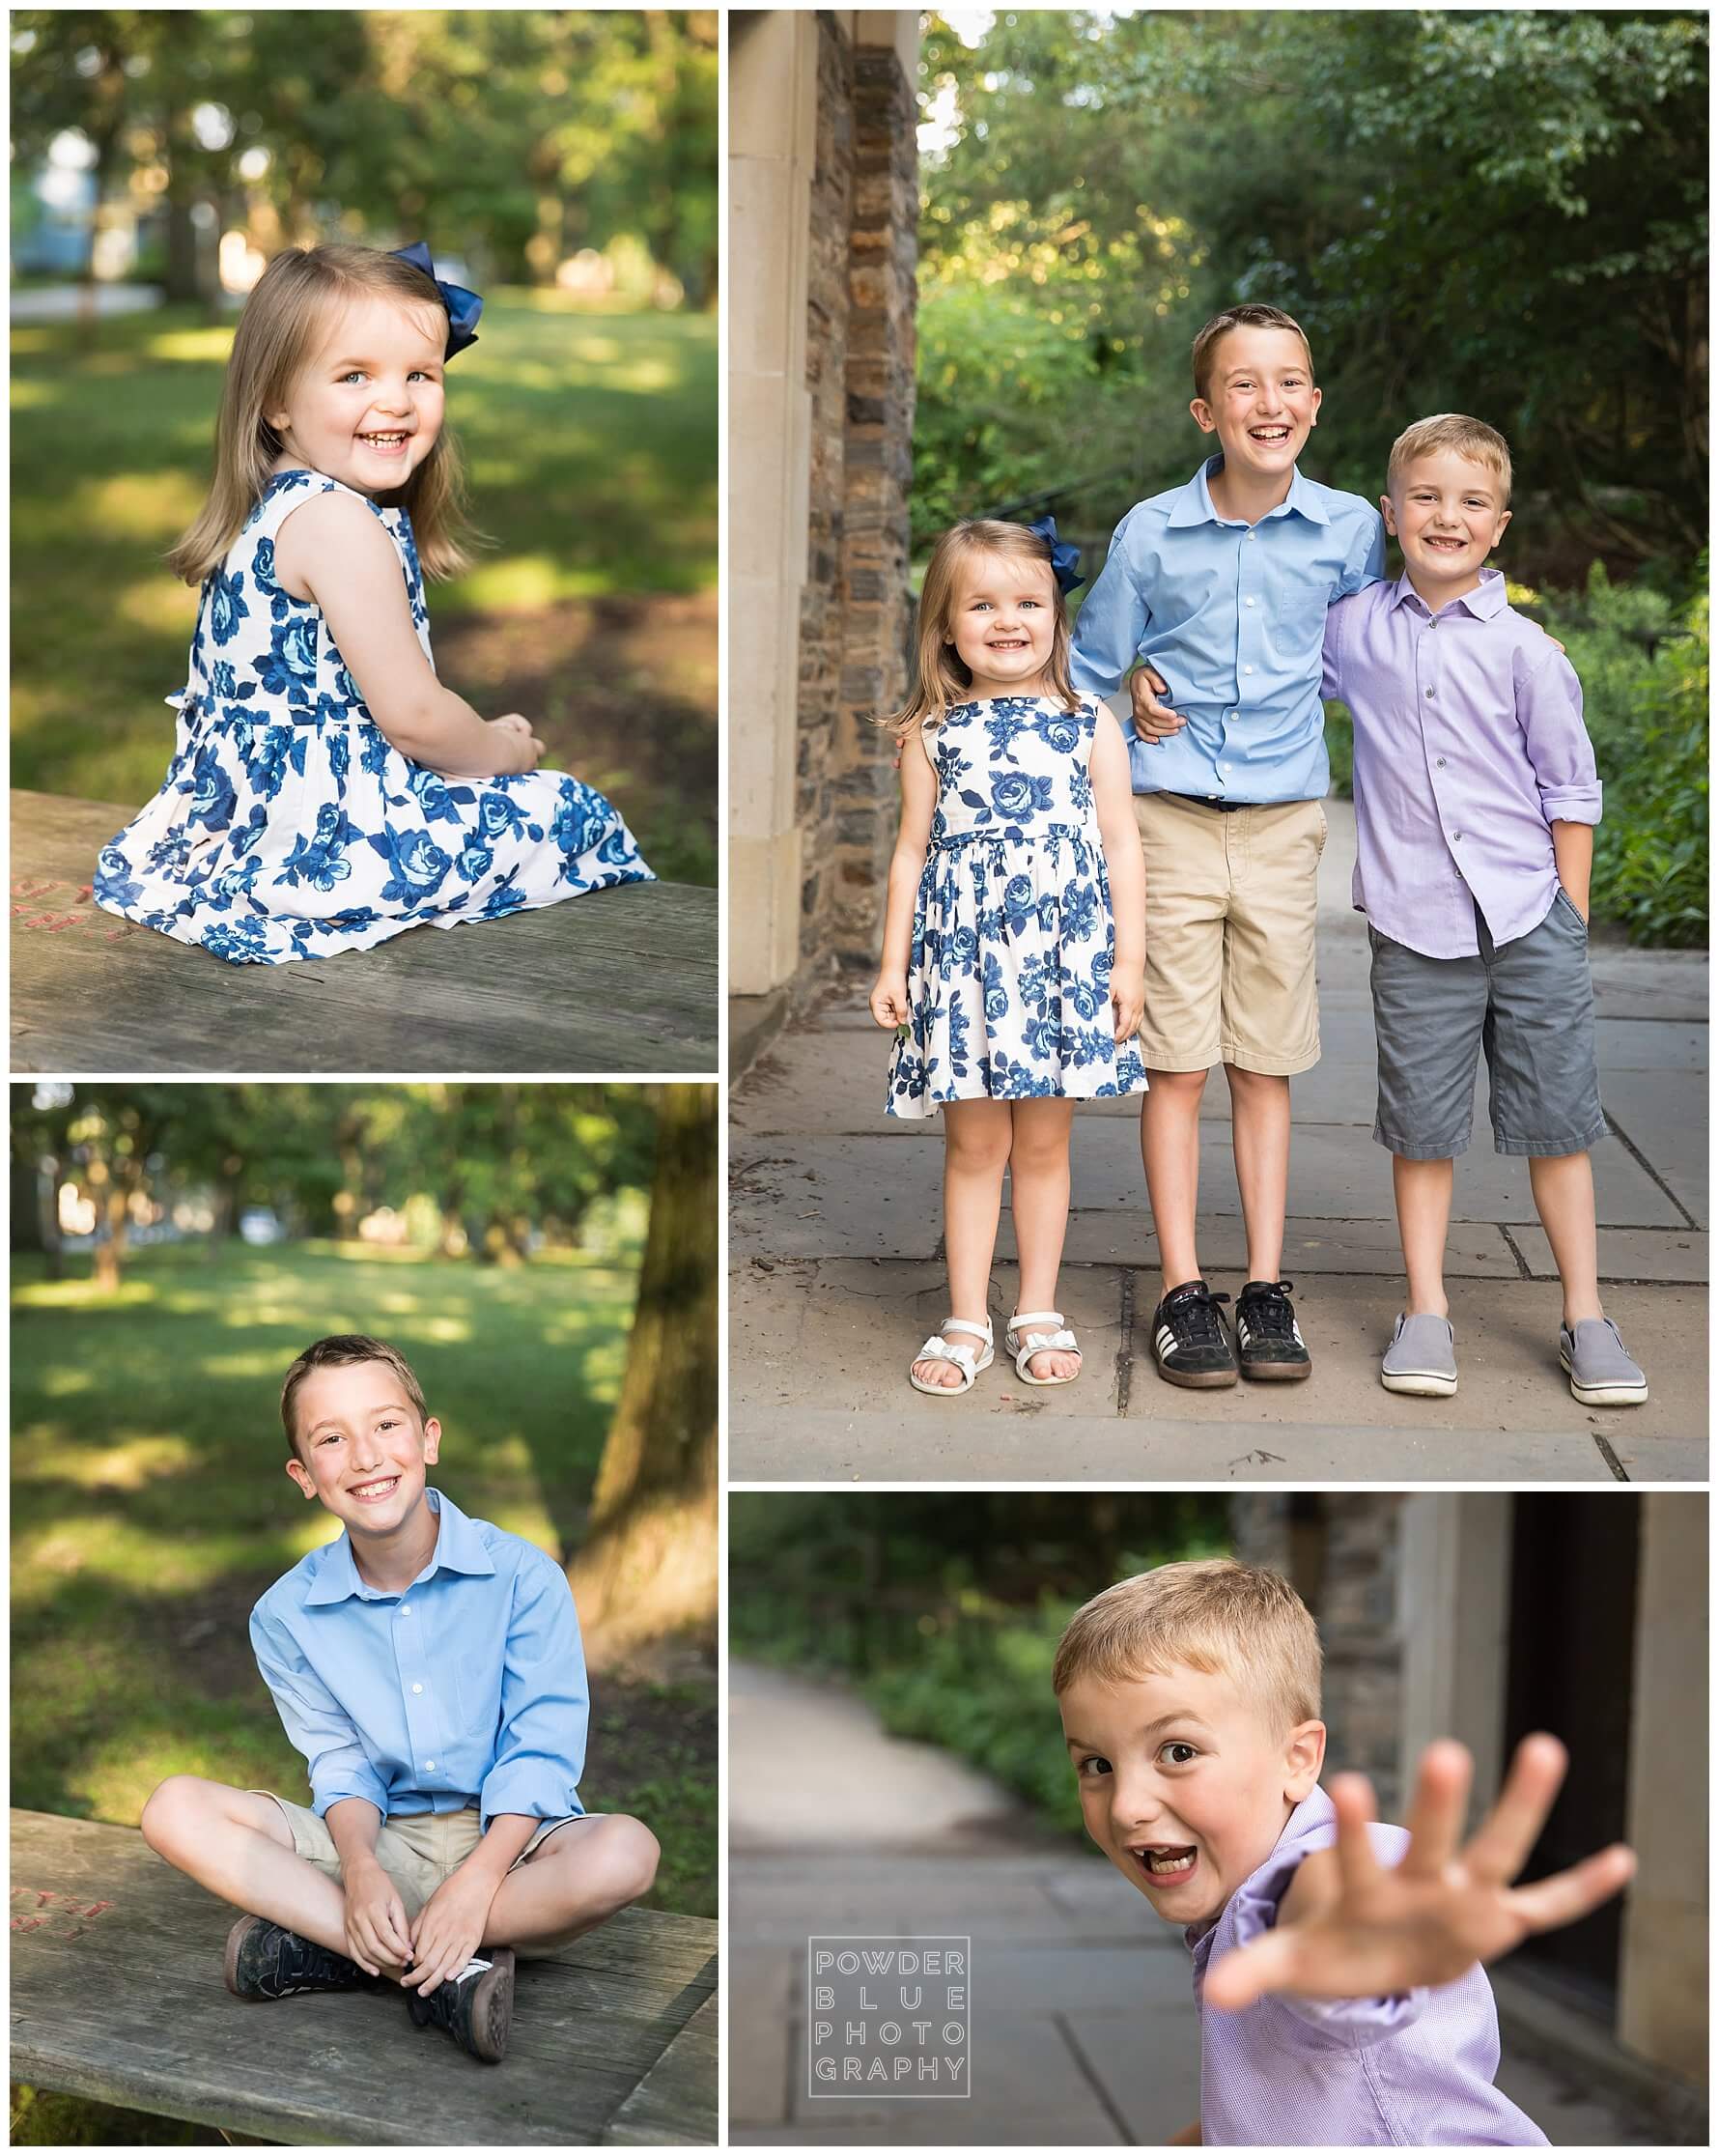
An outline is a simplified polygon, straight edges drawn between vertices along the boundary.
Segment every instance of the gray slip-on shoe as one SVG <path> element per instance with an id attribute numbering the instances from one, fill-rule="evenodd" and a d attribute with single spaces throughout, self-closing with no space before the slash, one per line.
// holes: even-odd
<path id="1" fill-rule="evenodd" d="M 1456 1393 L 1458 1381 L 1452 1326 L 1449 1319 L 1432 1314 L 1397 1315 L 1393 1337 L 1381 1363 L 1381 1381 L 1385 1389 L 1400 1394 L 1445 1398 Z"/>
<path id="2" fill-rule="evenodd" d="M 1559 1357 L 1574 1399 L 1586 1405 L 1629 1405 L 1642 1404 L 1649 1397 L 1646 1375 L 1629 1355 L 1613 1320 L 1604 1319 L 1579 1320 L 1574 1327 L 1560 1326 Z"/>

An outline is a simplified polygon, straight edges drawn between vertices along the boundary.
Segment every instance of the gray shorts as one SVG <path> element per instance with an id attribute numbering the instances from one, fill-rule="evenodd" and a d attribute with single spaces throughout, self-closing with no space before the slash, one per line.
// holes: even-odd
<path id="1" fill-rule="evenodd" d="M 1486 1055 L 1495 1149 L 1506 1155 L 1555 1156 L 1584 1151 L 1608 1132 L 1598 1094 L 1588 930 L 1571 899 L 1560 889 L 1546 917 L 1527 934 L 1496 949 L 1477 906 L 1478 954 L 1454 958 L 1429 958 L 1368 928 L 1378 1066 L 1377 1142 L 1406 1159 L 1443 1159 L 1466 1151 L 1472 1133 L 1474 1084 L 1479 1054 Z"/>

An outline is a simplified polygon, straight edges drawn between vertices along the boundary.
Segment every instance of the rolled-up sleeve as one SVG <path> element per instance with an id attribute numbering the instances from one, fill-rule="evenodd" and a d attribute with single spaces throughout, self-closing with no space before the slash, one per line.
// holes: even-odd
<path id="1" fill-rule="evenodd" d="M 322 1817 L 336 1801 L 356 1796 L 374 1804 L 385 1821 L 389 1812 L 386 1783 L 366 1753 L 355 1725 L 314 1670 L 286 1629 L 258 1605 L 250 1619 L 250 1635 L 256 1659 L 291 1744 L 307 1758 L 314 1811 Z"/>
<path id="2" fill-rule="evenodd" d="M 1580 682 L 1566 657 L 1553 649 L 1537 665 L 1524 664 L 1516 684 L 1517 717 L 1546 820 L 1596 825 L 1602 818 L 1602 792 L 1592 745 L 1585 725 Z"/>
<path id="3" fill-rule="evenodd" d="M 589 1705 L 588 1688 L 574 1599 L 563 1572 L 541 1554 L 517 1574 L 507 1634 L 495 1757 L 479 1793 L 480 1820 L 484 1831 L 498 1813 L 555 1819 L 583 1812 L 577 1789 L 583 1766 Z"/>
<path id="4" fill-rule="evenodd" d="M 1080 610 L 1071 654 L 1071 677 L 1078 692 L 1101 697 L 1114 691 L 1132 667 L 1150 624 L 1151 613 L 1129 564 L 1129 529 L 1136 511 L 1131 511 L 1115 528 L 1105 565 Z"/>

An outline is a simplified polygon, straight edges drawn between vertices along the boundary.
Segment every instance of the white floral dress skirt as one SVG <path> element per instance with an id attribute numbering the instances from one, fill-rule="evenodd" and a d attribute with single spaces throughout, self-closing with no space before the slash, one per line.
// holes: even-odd
<path id="1" fill-rule="evenodd" d="M 923 1119 L 948 1101 L 1043 1097 L 1106 1098 L 1143 1092 L 1147 1083 L 1136 1041 L 1115 1042 L 1109 1000 L 1115 944 L 1111 897 L 1088 770 L 1098 714 L 1090 704 L 1070 712 L 1051 697 L 985 699 L 954 707 L 923 743 L 937 775 L 940 793 L 916 898 L 908 975 L 909 1020 L 898 1032 L 888 1075 L 887 1112 L 899 1118 Z"/>
<path id="2" fill-rule="evenodd" d="M 318 494 L 348 490 L 322 473 L 298 469 L 275 476 L 220 567 L 204 582 L 185 691 L 179 695 L 176 751 L 160 792 L 101 852 L 93 894 L 101 907 L 237 963 L 274 964 L 369 948 L 420 923 L 446 927 L 550 904 L 599 888 L 653 879 L 624 820 L 604 795 L 571 776 L 550 772 L 469 779 L 444 777 L 405 757 L 374 723 L 315 603 L 290 596 L 274 579 L 274 538 L 289 514 Z M 407 513 L 368 502 L 395 544 L 419 642 L 431 656 L 422 577 Z"/>

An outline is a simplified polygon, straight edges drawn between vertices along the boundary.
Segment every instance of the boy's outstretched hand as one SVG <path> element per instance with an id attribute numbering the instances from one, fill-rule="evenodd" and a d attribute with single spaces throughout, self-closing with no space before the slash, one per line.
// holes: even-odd
<path id="1" fill-rule="evenodd" d="M 1540 1832 L 1567 1768 L 1567 1753 L 1554 1737 L 1537 1733 L 1521 1742 L 1497 1803 L 1465 1848 L 1458 1846 L 1472 1773 L 1472 1758 L 1460 1743 L 1440 1740 L 1423 1752 L 1409 1822 L 1410 1843 L 1397 1866 L 1381 1865 L 1365 1831 L 1376 1810 L 1370 1786 L 1363 1775 L 1339 1775 L 1329 1791 L 1338 1814 L 1338 1844 L 1306 1859 L 1286 1895 L 1277 1928 L 1211 1966 L 1202 1990 L 1206 2002 L 1226 2009 L 1244 2008 L 1265 1994 L 1284 1991 L 1321 1998 L 1382 1998 L 1450 1982 L 1510 1950 L 1528 1935 L 1572 1923 L 1624 1887 L 1635 1869 L 1634 1854 L 1620 1843 L 1525 1888 L 1512 1886 Z"/>

